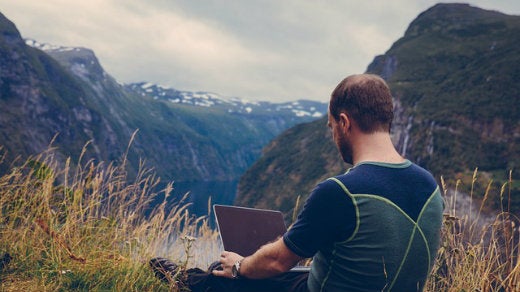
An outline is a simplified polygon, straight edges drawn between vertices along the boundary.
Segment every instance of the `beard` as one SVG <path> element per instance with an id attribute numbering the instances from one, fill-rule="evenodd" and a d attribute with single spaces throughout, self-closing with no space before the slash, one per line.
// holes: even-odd
<path id="1" fill-rule="evenodd" d="M 344 162 L 348 164 L 353 164 L 353 158 L 352 147 L 348 140 L 347 140 L 345 136 L 341 136 L 343 137 L 337 137 L 339 138 L 336 144 L 339 152 Z"/>

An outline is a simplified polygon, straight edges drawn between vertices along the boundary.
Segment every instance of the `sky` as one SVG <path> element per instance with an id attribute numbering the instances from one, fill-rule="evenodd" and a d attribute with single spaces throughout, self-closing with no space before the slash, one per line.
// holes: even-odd
<path id="1" fill-rule="evenodd" d="M 331 91 L 345 76 L 364 72 L 375 56 L 383 54 L 402 36 L 410 23 L 422 12 L 441 1 L 417 0 L 330 0 L 326 1 L 310 0 L 209 0 L 205 1 L 189 0 L 44 0 L 0 0 L 0 12 L 16 25 L 23 38 L 30 38 L 42 43 L 71 47 L 92 48 L 105 70 L 120 83 L 149 82 L 185 91 L 207 91 L 230 97 L 277 102 L 305 99 L 327 102 Z M 520 16 L 520 0 L 474 0 L 464 2 L 477 7 Z"/>

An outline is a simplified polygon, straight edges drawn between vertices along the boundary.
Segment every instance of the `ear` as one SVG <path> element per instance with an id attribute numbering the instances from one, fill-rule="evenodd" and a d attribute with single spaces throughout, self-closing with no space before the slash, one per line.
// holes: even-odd
<path id="1" fill-rule="evenodd" d="M 350 118 L 349 117 L 347 113 L 343 112 L 341 113 L 340 114 L 339 119 L 338 121 L 340 126 L 346 131 L 350 130 L 351 124 Z"/>

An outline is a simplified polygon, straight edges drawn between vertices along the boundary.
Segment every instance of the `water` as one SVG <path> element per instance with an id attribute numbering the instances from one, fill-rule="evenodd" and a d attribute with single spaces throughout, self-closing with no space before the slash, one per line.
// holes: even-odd
<path id="1" fill-rule="evenodd" d="M 232 205 L 236 196 L 238 181 L 234 180 L 235 181 L 212 181 L 190 182 L 182 182 L 174 183 L 173 187 L 174 189 L 171 196 L 173 200 L 177 200 L 189 192 L 187 201 L 191 204 L 188 209 L 191 214 L 198 216 L 209 216 L 210 222 L 211 224 L 213 220 L 213 215 L 209 201 L 211 198 L 211 205 L 216 204 Z"/>

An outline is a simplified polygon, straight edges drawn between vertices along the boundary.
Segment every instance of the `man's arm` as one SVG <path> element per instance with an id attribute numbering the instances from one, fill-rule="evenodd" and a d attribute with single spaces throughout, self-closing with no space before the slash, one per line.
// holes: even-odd
<path id="1" fill-rule="evenodd" d="M 273 242 L 263 246 L 251 256 L 244 258 L 236 253 L 224 251 L 221 255 L 220 261 L 224 270 L 214 270 L 213 275 L 232 278 L 232 267 L 237 261 L 242 260 L 240 268 L 240 276 L 253 279 L 267 278 L 284 272 L 289 270 L 297 264 L 302 258 L 294 253 L 287 247 L 282 238 L 280 238 Z"/>

